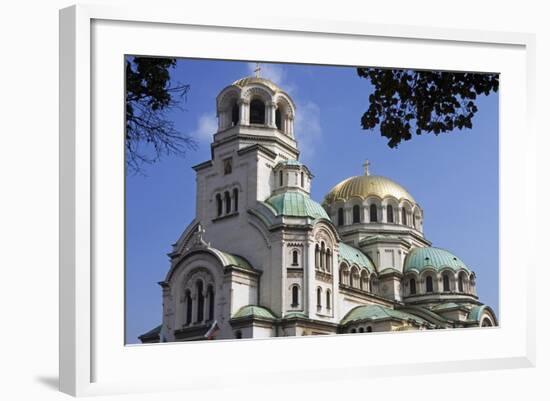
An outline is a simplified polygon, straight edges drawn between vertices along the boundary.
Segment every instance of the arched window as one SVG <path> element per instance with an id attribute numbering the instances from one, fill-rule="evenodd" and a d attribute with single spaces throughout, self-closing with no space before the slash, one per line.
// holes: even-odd
<path id="1" fill-rule="evenodd" d="M 298 251 L 296 250 L 295 249 L 292 253 L 292 264 L 293 266 L 297 266 L 298 264 Z"/>
<path id="2" fill-rule="evenodd" d="M 414 278 L 411 278 L 409 282 L 410 289 L 410 293 L 411 295 L 415 295 L 416 293 L 416 283 Z"/>
<path id="3" fill-rule="evenodd" d="M 319 246 L 317 243 L 315 246 L 315 266 L 318 270 L 320 267 L 320 251 Z"/>
<path id="4" fill-rule="evenodd" d="M 317 288 L 317 307 L 320 308 L 321 308 L 322 292 L 322 290 L 319 286 L 319 288 Z"/>
<path id="5" fill-rule="evenodd" d="M 255 99 L 251 101 L 250 106 L 250 123 L 253 124 L 265 124 L 265 105 L 263 101 L 259 99 Z"/>
<path id="6" fill-rule="evenodd" d="M 356 329 L 354 328 L 355 329 L 351 329 L 350 333 L 356 333 Z"/>
<path id="7" fill-rule="evenodd" d="M 301 186 L 303 189 L 305 185 L 304 178 L 304 172 L 301 172 L 301 176 L 300 174 L 301 180 Z"/>
<path id="8" fill-rule="evenodd" d="M 201 323 L 204 319 L 204 302 L 203 285 L 202 281 L 198 280 L 196 284 L 197 298 L 197 317 L 196 321 Z"/>
<path id="9" fill-rule="evenodd" d="M 416 228 L 416 216 L 413 212 L 412 218 L 413 216 L 413 227 Z"/>
<path id="10" fill-rule="evenodd" d="M 464 292 L 464 284 L 463 280 L 464 278 L 462 272 L 459 276 L 458 285 L 458 291 L 460 292 Z"/>
<path id="11" fill-rule="evenodd" d="M 237 102 L 235 102 L 232 107 L 231 114 L 231 118 L 232 126 L 236 126 L 238 124 L 239 120 L 239 106 Z"/>
<path id="12" fill-rule="evenodd" d="M 430 293 L 433 292 L 433 281 L 431 276 L 427 276 L 426 279 L 426 292 Z"/>
<path id="13" fill-rule="evenodd" d="M 352 267 L 351 274 L 351 286 L 354 288 L 360 288 L 360 282 L 359 284 L 360 277 L 358 269 L 356 267 Z"/>
<path id="14" fill-rule="evenodd" d="M 299 304 L 299 287 L 298 285 L 294 285 L 292 288 L 292 302 L 291 306 L 293 307 L 297 307 Z"/>
<path id="15" fill-rule="evenodd" d="M 328 310 L 331 309 L 331 291 L 329 290 L 327 290 L 326 295 L 326 307 Z"/>
<path id="16" fill-rule="evenodd" d="M 279 186 L 283 186 L 283 171 L 281 171 L 283 170 L 279 171 Z"/>
<path id="17" fill-rule="evenodd" d="M 447 273 L 444 273 L 443 276 L 443 291 L 450 291 L 450 282 L 449 277 Z"/>
<path id="18" fill-rule="evenodd" d="M 224 194 L 225 208 L 225 213 L 228 214 L 231 212 L 231 197 L 229 192 L 227 190 Z"/>
<path id="19" fill-rule="evenodd" d="M 402 208 L 402 214 L 401 212 L 402 218 L 402 224 L 404 225 L 408 225 L 407 218 L 407 212 L 405 207 Z"/>
<path id="20" fill-rule="evenodd" d="M 353 208 L 353 223 L 360 223 L 360 208 L 358 205 L 354 205 Z"/>
<path id="21" fill-rule="evenodd" d="M 280 110 L 277 107 L 275 114 L 275 123 L 278 130 L 282 131 L 282 127 L 281 114 Z"/>
<path id="22" fill-rule="evenodd" d="M 235 333 L 235 338 L 238 339 L 242 339 L 242 332 L 239 330 L 238 329 Z"/>
<path id="23" fill-rule="evenodd" d="M 359 328 L 359 333 L 364 333 L 364 328 L 362 327 Z"/>
<path id="24" fill-rule="evenodd" d="M 192 301 L 191 294 L 189 290 L 188 289 L 185 293 L 186 311 L 186 321 L 185 319 L 186 324 L 190 324 L 192 320 Z"/>
<path id="25" fill-rule="evenodd" d="M 394 222 L 393 209 L 392 205 L 388 205 L 387 208 L 387 221 L 388 223 L 392 223 Z"/>
<path id="26" fill-rule="evenodd" d="M 214 315 L 215 299 L 213 287 L 214 286 L 210 285 L 208 287 L 207 293 L 209 305 L 208 308 L 208 320 L 210 321 L 214 320 Z"/>
<path id="27" fill-rule="evenodd" d="M 370 326 L 368 326 L 366 330 L 368 332 L 372 332 L 372 327 Z"/>
<path id="28" fill-rule="evenodd" d="M 320 261 L 320 268 L 323 269 L 325 268 L 325 243 L 321 241 Z"/>
<path id="29" fill-rule="evenodd" d="M 223 212 L 223 209 L 222 198 L 220 194 L 217 194 L 216 196 L 217 212 L 217 216 L 221 216 Z"/>
<path id="30" fill-rule="evenodd" d="M 325 268 L 327 272 L 329 272 L 331 271 L 331 267 L 332 261 L 331 253 L 330 249 L 327 249 L 326 254 L 326 261 Z"/>
<path id="31" fill-rule="evenodd" d="M 375 204 L 371 204 L 370 207 L 370 221 L 373 222 L 377 222 L 377 207 Z"/>
<path id="32" fill-rule="evenodd" d="M 233 193 L 234 211 L 236 212 L 238 211 L 238 207 L 239 191 L 236 187 L 234 190 L 233 188 Z"/>
<path id="33" fill-rule="evenodd" d="M 339 208 L 338 211 L 338 215 L 337 220 L 338 226 L 340 226 L 344 225 L 344 212 L 343 208 Z"/>

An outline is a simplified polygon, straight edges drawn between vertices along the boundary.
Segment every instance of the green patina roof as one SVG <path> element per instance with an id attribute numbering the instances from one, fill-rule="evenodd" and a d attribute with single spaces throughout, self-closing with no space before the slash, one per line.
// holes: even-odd
<path id="1" fill-rule="evenodd" d="M 298 166 L 302 166 L 303 164 L 297 160 L 289 159 L 291 160 L 285 160 L 278 163 L 278 165 Z"/>
<path id="2" fill-rule="evenodd" d="M 433 311 L 443 311 L 445 310 L 455 308 L 460 306 L 456 303 L 452 302 L 449 302 L 445 303 L 439 304 L 430 309 Z"/>
<path id="3" fill-rule="evenodd" d="M 137 337 L 140 338 L 147 338 L 152 337 L 159 336 L 161 331 L 162 325 L 163 324 L 159 325 L 147 332 Z"/>
<path id="4" fill-rule="evenodd" d="M 421 271 L 426 268 L 431 267 L 439 270 L 448 267 L 454 270 L 465 269 L 469 271 L 469 269 L 463 261 L 451 253 L 441 248 L 427 247 L 415 248 L 407 255 L 404 266 L 404 271 L 414 269 Z"/>
<path id="5" fill-rule="evenodd" d="M 220 253 L 225 260 L 226 264 L 226 265 L 230 265 L 242 267 L 242 268 L 254 270 L 254 269 L 247 260 L 237 255 L 232 254 L 225 252 L 217 250 L 216 251 Z"/>
<path id="6" fill-rule="evenodd" d="M 414 315 L 379 305 L 364 305 L 356 307 L 346 314 L 340 323 L 344 325 L 351 322 L 365 320 L 372 320 L 392 318 L 406 321 L 411 319 L 419 324 L 429 324 L 426 320 Z"/>
<path id="7" fill-rule="evenodd" d="M 255 317 L 259 318 L 270 319 L 276 319 L 275 315 L 271 311 L 266 308 L 260 306 L 254 305 L 250 305 L 240 308 L 233 316 L 233 318 Z"/>
<path id="8" fill-rule="evenodd" d="M 278 215 L 301 217 L 309 217 L 315 219 L 325 219 L 330 220 L 324 208 L 318 203 L 314 201 L 308 196 L 300 192 L 296 192 L 292 191 L 272 196 L 266 200 L 266 203 L 273 207 Z"/>
<path id="9" fill-rule="evenodd" d="M 284 316 L 285 319 L 296 318 L 308 318 L 308 317 L 305 313 L 301 312 L 290 312 Z"/>
<path id="10" fill-rule="evenodd" d="M 469 319 L 467 320 L 479 321 L 483 312 L 486 307 L 486 305 L 479 305 L 475 306 L 470 310 L 467 318 Z"/>
<path id="11" fill-rule="evenodd" d="M 356 264 L 362 267 L 365 267 L 371 271 L 374 271 L 374 266 L 370 259 L 361 251 L 353 247 L 342 242 L 339 242 L 339 262 L 345 260 L 351 264 Z"/>

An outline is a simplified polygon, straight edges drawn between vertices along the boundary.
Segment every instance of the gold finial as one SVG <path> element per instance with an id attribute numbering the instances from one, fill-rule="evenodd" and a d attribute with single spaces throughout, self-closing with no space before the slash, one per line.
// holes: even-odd
<path id="1" fill-rule="evenodd" d="M 364 174 L 368 176 L 369 174 L 370 176 L 369 168 L 370 164 L 371 164 L 369 160 L 366 160 L 364 164 L 363 163 L 364 170 Z"/>
<path id="2" fill-rule="evenodd" d="M 260 64 L 258 61 L 256 64 L 256 68 L 254 70 L 256 78 L 259 78 L 260 76 L 260 71 L 261 69 Z"/>

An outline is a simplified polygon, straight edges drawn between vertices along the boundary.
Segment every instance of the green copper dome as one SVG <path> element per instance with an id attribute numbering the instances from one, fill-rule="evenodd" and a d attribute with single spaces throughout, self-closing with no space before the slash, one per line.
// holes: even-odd
<path id="1" fill-rule="evenodd" d="M 286 192 L 281 194 L 275 195 L 267 199 L 266 203 L 273 207 L 278 215 L 298 217 L 309 217 L 315 219 L 325 219 L 330 220 L 324 208 L 318 203 L 314 201 L 308 196 L 300 192 Z"/>
<path id="2" fill-rule="evenodd" d="M 451 253 L 443 249 L 431 247 L 426 247 L 424 248 L 414 248 L 407 256 L 404 265 L 404 271 L 415 269 L 421 271 L 427 268 L 433 268 L 437 270 L 440 270 L 444 268 L 450 268 L 454 270 L 464 269 L 469 271 L 469 269 L 463 261 Z"/>
<path id="3" fill-rule="evenodd" d="M 395 319 L 403 321 L 413 321 L 418 324 L 423 325 L 428 325 L 428 322 L 417 316 L 380 305 L 370 304 L 372 305 L 364 305 L 356 307 L 347 313 L 340 323 L 340 324 L 344 325 L 351 322 L 366 320 L 373 321 L 387 319 Z"/>
<path id="4" fill-rule="evenodd" d="M 344 243 L 340 241 L 339 246 L 339 262 L 344 260 L 351 264 L 351 265 L 356 264 L 361 267 L 365 267 L 371 272 L 375 270 L 374 266 L 369 258 L 362 251 Z"/>
<path id="5" fill-rule="evenodd" d="M 272 320 L 276 319 L 275 315 L 271 311 L 266 308 L 260 306 L 254 305 L 248 305 L 239 309 L 233 316 L 234 319 L 252 317 L 268 319 Z"/>

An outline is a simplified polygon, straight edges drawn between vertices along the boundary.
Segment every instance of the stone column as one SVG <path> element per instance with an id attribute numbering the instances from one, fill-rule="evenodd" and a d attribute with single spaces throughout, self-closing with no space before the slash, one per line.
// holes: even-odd
<path id="1" fill-rule="evenodd" d="M 240 112 L 239 123 L 242 125 L 247 125 L 249 124 L 248 117 L 248 111 L 249 105 L 248 101 L 244 100 L 240 100 L 238 104 L 239 104 L 239 114 Z"/>
<path id="2" fill-rule="evenodd" d="M 271 102 L 266 102 L 266 125 L 272 128 L 276 128 L 275 119 L 276 107 L 276 103 L 269 101 Z"/>

